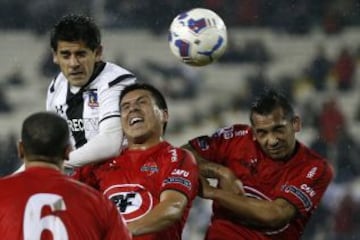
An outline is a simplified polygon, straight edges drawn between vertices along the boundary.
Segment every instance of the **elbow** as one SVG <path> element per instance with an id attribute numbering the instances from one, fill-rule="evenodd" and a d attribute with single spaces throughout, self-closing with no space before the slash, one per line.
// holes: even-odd
<path id="1" fill-rule="evenodd" d="M 169 223 L 170 224 L 171 224 L 177 221 L 181 220 L 182 217 L 184 212 L 184 208 L 183 204 L 179 203 L 174 203 L 170 208 L 167 215 L 167 219 Z"/>

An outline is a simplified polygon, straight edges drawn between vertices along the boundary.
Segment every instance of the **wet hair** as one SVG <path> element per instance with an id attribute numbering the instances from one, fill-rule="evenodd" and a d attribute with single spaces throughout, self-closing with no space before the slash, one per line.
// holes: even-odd
<path id="1" fill-rule="evenodd" d="M 80 15 L 73 14 L 69 14 L 64 16 L 56 23 L 51 31 L 50 36 L 50 42 L 51 48 L 55 51 L 57 51 L 58 43 L 60 41 L 64 41 L 71 42 L 80 41 L 84 42 L 87 47 L 93 51 L 101 45 L 101 36 L 99 28 L 91 17 Z"/>
<path id="2" fill-rule="evenodd" d="M 54 113 L 48 112 L 39 112 L 31 115 L 24 120 L 22 127 L 21 133 L 21 137 L 23 144 L 24 150 L 27 155 L 32 156 L 41 157 L 42 160 L 52 162 L 56 159 L 63 159 L 65 151 L 68 146 L 69 142 L 69 129 L 67 124 L 65 120 L 59 116 Z"/>
<path id="3" fill-rule="evenodd" d="M 284 115 L 286 119 L 291 120 L 294 118 L 294 110 L 289 101 L 283 94 L 271 88 L 269 89 L 265 89 L 262 94 L 261 94 L 256 98 L 252 104 L 250 111 L 250 121 L 252 125 L 253 123 L 252 117 L 253 113 L 256 113 L 262 115 L 267 115 L 272 113 L 275 109 L 279 107 L 283 109 Z"/>
<path id="4" fill-rule="evenodd" d="M 124 88 L 121 93 L 119 102 L 121 103 L 121 102 L 125 95 L 132 91 L 137 90 L 145 90 L 151 93 L 151 94 L 155 101 L 155 103 L 159 108 L 160 109 L 164 111 L 168 111 L 168 107 L 164 96 L 163 95 L 158 89 L 151 85 L 146 83 L 135 83 L 130 85 L 129 85 Z M 167 124 L 168 123 L 164 123 L 163 130 L 165 132 Z"/>

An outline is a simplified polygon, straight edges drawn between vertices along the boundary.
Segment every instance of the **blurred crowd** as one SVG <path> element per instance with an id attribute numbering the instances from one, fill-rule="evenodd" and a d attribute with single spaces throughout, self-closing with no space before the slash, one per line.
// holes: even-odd
<path id="1" fill-rule="evenodd" d="M 153 33 L 158 34 L 166 30 L 171 19 L 180 12 L 195 7 L 202 7 L 209 8 L 215 11 L 222 17 L 229 27 L 268 27 L 278 31 L 296 34 L 306 34 L 314 27 L 321 27 L 326 32 L 331 34 L 340 32 L 346 26 L 360 24 L 359 0 L 320 0 L 316 1 L 306 0 L 274 0 L 270 1 L 258 0 L 245 0 L 241 1 L 231 0 L 196 0 L 192 1 L 170 0 L 151 0 L 147 1 L 135 0 L 69 0 L 63 1 L 49 0 L 45 1 L 41 0 L 26 1 L 18 0 L 9 1 L 4 0 L 0 2 L 0 29 L 30 29 L 40 34 L 45 32 L 54 22 L 59 17 L 70 11 L 94 15 L 106 28 L 136 28 L 143 27 L 151 29 Z"/>

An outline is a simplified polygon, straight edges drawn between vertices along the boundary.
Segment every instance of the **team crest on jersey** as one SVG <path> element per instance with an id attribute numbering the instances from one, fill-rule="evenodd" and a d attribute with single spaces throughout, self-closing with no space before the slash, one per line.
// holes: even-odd
<path id="1" fill-rule="evenodd" d="M 159 172 L 159 168 L 155 162 L 153 161 L 148 161 L 150 162 L 146 162 L 140 169 L 141 172 L 146 172 L 147 176 L 150 176 L 154 174 L 155 173 Z"/>
<path id="2" fill-rule="evenodd" d="M 114 185 L 110 187 L 104 191 L 104 195 L 110 199 L 116 206 L 119 211 L 127 222 L 131 222 L 140 218 L 147 214 L 153 207 L 153 197 L 149 191 L 143 186 L 138 184 L 117 184 L 119 185 Z"/>
<path id="3" fill-rule="evenodd" d="M 96 91 L 89 91 L 88 94 L 88 106 L 92 108 L 98 107 L 99 105 L 98 100 L 98 96 Z"/>

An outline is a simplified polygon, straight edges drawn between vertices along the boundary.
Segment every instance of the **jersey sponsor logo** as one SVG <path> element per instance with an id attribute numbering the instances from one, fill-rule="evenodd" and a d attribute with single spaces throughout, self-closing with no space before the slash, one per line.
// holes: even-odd
<path id="1" fill-rule="evenodd" d="M 310 179 L 314 177 L 316 173 L 318 168 L 316 167 L 314 167 L 308 172 L 306 177 Z"/>
<path id="2" fill-rule="evenodd" d="M 67 121 L 69 128 L 72 132 L 91 131 L 97 131 L 98 129 L 98 118 L 87 118 L 83 119 L 71 119 L 67 120 Z"/>
<path id="3" fill-rule="evenodd" d="M 163 186 L 169 184 L 179 184 L 186 187 L 186 188 L 191 189 L 192 186 L 190 181 L 184 178 L 180 177 L 170 177 L 166 178 L 163 182 Z"/>
<path id="4" fill-rule="evenodd" d="M 316 194 L 316 192 L 310 187 L 306 184 L 303 184 L 299 187 L 306 192 L 308 194 L 309 194 L 310 197 L 314 197 Z"/>
<path id="5" fill-rule="evenodd" d="M 313 205 L 311 200 L 307 195 L 306 193 L 305 193 L 300 189 L 294 186 L 284 185 L 283 187 L 283 191 L 287 193 L 291 193 L 292 194 L 300 200 L 303 204 L 306 210 L 309 211 L 312 207 Z"/>
<path id="6" fill-rule="evenodd" d="M 174 169 L 171 174 L 172 175 L 179 176 L 188 177 L 189 175 L 189 171 L 188 171 L 181 169 Z"/>
<path id="7" fill-rule="evenodd" d="M 171 162 L 177 162 L 178 158 L 178 155 L 176 149 L 170 149 L 169 152 L 171 155 Z"/>
<path id="8" fill-rule="evenodd" d="M 88 94 L 88 105 L 90 108 L 94 108 L 99 106 L 98 100 L 98 96 L 96 91 L 89 91 Z"/>
<path id="9" fill-rule="evenodd" d="M 228 127 L 222 128 L 216 131 L 215 136 L 220 136 L 222 135 L 225 140 L 230 139 L 234 137 L 234 131 L 233 126 Z"/>
<path id="10" fill-rule="evenodd" d="M 104 195 L 110 199 L 116 206 L 121 214 L 125 218 L 126 222 L 130 222 L 138 219 L 142 217 L 148 213 L 153 207 L 153 197 L 149 191 L 143 186 L 139 184 L 120 184 L 118 185 L 114 185 L 110 187 L 104 191 Z"/>
<path id="11" fill-rule="evenodd" d="M 244 136 L 248 134 L 248 130 L 238 130 L 240 131 L 235 131 L 235 136 L 241 136 L 239 137 Z"/>

